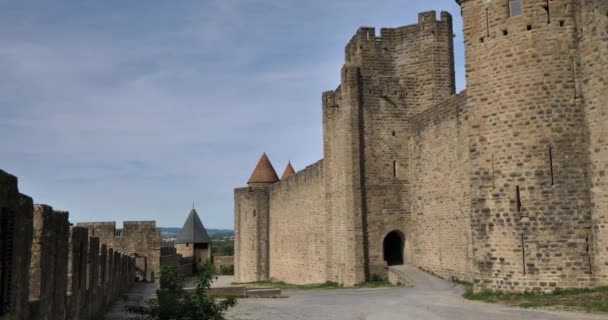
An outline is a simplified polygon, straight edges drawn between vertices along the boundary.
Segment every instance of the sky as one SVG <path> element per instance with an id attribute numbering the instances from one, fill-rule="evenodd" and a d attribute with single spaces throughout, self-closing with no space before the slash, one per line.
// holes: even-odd
<path id="1" fill-rule="evenodd" d="M 0 169 L 19 177 L 19 191 L 34 198 L 34 202 L 69 211 L 71 222 L 157 220 L 157 226 L 180 227 L 194 204 L 206 228 L 233 228 L 233 188 L 245 185 L 262 152 L 266 152 L 280 176 L 289 158 L 297 171 L 322 158 L 321 93 L 338 87 L 345 46 L 359 26 L 394 27 L 416 23 L 418 11 L 445 10 L 454 15 L 457 91 L 464 89 L 464 66 L 460 10 L 454 0 L 385 0 L 369 1 L 347 0 L 104 0 L 0 1 Z"/>

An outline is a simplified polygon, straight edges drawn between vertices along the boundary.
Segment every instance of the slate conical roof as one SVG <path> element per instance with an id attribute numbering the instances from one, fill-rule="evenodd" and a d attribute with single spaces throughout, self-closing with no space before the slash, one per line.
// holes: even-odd
<path id="1" fill-rule="evenodd" d="M 192 243 L 196 244 L 201 243 L 212 243 L 195 209 L 193 208 L 190 213 L 183 226 L 181 231 L 176 240 L 175 243 L 179 244 L 188 243 Z"/>
<path id="2" fill-rule="evenodd" d="M 295 174 L 295 171 L 290 162 L 289 161 L 281 177 L 281 180 L 284 180 L 291 176 L 291 175 Z"/>
<path id="3" fill-rule="evenodd" d="M 247 183 L 273 183 L 279 181 L 277 174 L 266 154 L 264 153 L 261 157 L 257 165 Z"/>

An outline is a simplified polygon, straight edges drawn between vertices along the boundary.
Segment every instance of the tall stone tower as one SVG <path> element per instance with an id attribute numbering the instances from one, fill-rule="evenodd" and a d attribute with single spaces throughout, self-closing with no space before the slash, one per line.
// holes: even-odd
<path id="1" fill-rule="evenodd" d="M 608 98 L 608 54 L 608 1 L 602 0 L 582 0 L 577 2 L 578 10 L 577 20 L 578 40 L 579 71 L 580 79 L 577 83 L 577 87 L 581 89 L 587 120 L 587 130 L 585 137 L 588 141 L 588 152 L 590 156 L 589 171 L 592 205 L 593 237 L 593 275 L 597 278 L 597 285 L 608 285 L 608 160 Z"/>
<path id="2" fill-rule="evenodd" d="M 448 12 L 441 12 L 439 20 L 435 11 L 420 13 L 416 24 L 395 28 L 382 28 L 378 34 L 375 28 L 361 26 L 345 48 L 345 63 L 342 69 L 341 84 L 338 89 L 323 93 L 324 166 L 327 212 L 333 213 L 328 217 L 327 234 L 336 239 L 328 242 L 327 256 L 329 263 L 327 273 L 331 280 L 350 285 L 362 282 L 372 274 L 382 274 L 386 267 L 383 251 L 383 242 L 392 231 L 407 234 L 407 221 L 410 212 L 408 200 L 408 165 L 409 117 L 425 112 L 433 106 L 451 97 L 455 92 L 452 17 Z M 341 239 L 353 239 L 346 242 Z"/>
<path id="3" fill-rule="evenodd" d="M 590 195 L 587 173 L 588 161 L 585 112 L 578 82 L 576 0 L 460 0 L 464 24 L 467 84 L 467 107 L 471 124 L 470 155 L 472 163 L 472 223 L 475 261 L 479 271 L 475 288 L 507 291 L 558 287 L 588 286 L 592 275 L 592 256 L 590 250 L 592 242 Z"/>
<path id="4" fill-rule="evenodd" d="M 280 180 L 265 152 L 261 157 L 248 182 L 248 187 L 235 190 L 235 277 L 238 282 L 248 282 L 265 280 L 269 279 L 269 220 L 270 202 L 269 196 L 271 185 Z"/>

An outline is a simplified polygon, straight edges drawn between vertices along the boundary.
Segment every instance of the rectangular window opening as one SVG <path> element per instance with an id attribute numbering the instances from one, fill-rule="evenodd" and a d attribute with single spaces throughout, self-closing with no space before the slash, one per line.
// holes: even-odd
<path id="1" fill-rule="evenodd" d="M 521 0 L 509 0 L 509 13 L 510 17 L 513 17 L 518 16 L 522 14 L 522 4 Z"/>

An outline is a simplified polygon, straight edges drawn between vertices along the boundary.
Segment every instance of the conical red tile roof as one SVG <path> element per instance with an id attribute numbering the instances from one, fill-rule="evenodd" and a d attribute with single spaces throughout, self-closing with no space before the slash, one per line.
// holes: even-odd
<path id="1" fill-rule="evenodd" d="M 291 176 L 291 175 L 295 174 L 295 171 L 290 162 L 289 161 L 281 177 L 281 180 L 284 180 Z"/>
<path id="2" fill-rule="evenodd" d="M 264 153 L 261 157 L 252 174 L 247 183 L 273 183 L 279 181 L 277 174 L 266 154 Z"/>

